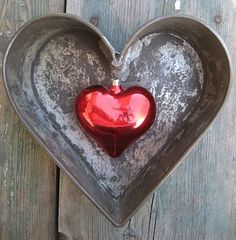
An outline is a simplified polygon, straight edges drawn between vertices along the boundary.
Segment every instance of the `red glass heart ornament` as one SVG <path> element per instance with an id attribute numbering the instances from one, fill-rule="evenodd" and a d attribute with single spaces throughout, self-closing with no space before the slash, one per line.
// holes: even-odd
<path id="1" fill-rule="evenodd" d="M 147 131 L 153 123 L 156 115 L 156 105 L 153 97 L 149 91 L 144 88 L 138 86 L 134 86 L 124 90 L 119 84 L 116 79 L 108 89 L 102 86 L 91 86 L 82 91 L 77 98 L 75 104 L 75 110 L 76 116 L 80 124 L 84 129 L 98 144 L 101 147 L 113 158 L 120 156 L 125 149 L 133 142 Z"/>

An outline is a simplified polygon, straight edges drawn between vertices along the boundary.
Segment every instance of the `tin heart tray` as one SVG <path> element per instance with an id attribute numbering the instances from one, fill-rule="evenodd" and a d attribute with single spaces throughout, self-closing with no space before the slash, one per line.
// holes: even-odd
<path id="1" fill-rule="evenodd" d="M 3 70 L 5 86 L 14 108 L 28 128 L 35 137 L 49 153 L 55 161 L 74 181 L 92 201 L 95 205 L 99 207 L 114 224 L 118 226 L 124 224 L 145 200 L 173 170 L 203 133 L 218 113 L 226 97 L 230 80 L 230 65 L 228 53 L 219 36 L 203 23 L 190 17 L 178 15 L 164 17 L 152 20 L 138 30 L 128 42 L 120 55 L 115 51 L 101 32 L 92 25 L 75 16 L 64 14 L 57 14 L 38 18 L 31 21 L 21 28 L 11 40 L 4 59 Z M 141 85 L 150 91 L 158 104 L 158 114 L 152 127 L 137 141 L 133 144 L 118 158 L 112 158 L 105 154 L 84 132 L 76 122 L 74 111 L 74 104 L 75 98 L 81 90 L 89 86 L 101 84 L 108 87 L 113 76 L 119 77 L 123 86 Z"/>

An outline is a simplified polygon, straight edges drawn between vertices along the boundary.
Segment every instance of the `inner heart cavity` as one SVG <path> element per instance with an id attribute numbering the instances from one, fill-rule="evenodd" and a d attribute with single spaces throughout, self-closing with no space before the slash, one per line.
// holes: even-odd
<path id="1" fill-rule="evenodd" d="M 158 104 L 159 118 L 144 135 L 128 148 L 124 155 L 114 160 L 108 156 L 86 137 L 83 131 L 78 125 L 74 116 L 74 104 L 75 98 L 80 91 L 89 86 L 101 84 L 108 88 L 111 77 L 110 64 L 99 47 L 99 39 L 90 33 L 82 31 L 78 33 L 70 32 L 57 35 L 43 47 L 35 60 L 35 65 L 33 73 L 33 85 L 41 105 L 59 131 L 63 134 L 65 139 L 77 149 L 78 153 L 96 176 L 102 186 L 116 197 L 123 193 L 139 173 L 153 161 L 158 162 L 158 155 L 174 137 L 180 136 L 184 125 L 202 95 L 203 87 L 203 68 L 199 56 L 192 46 L 184 38 L 170 33 L 156 33 L 150 34 L 139 40 L 129 47 L 124 61 L 123 68 L 120 74 L 123 86 L 141 85 L 149 90 Z"/>

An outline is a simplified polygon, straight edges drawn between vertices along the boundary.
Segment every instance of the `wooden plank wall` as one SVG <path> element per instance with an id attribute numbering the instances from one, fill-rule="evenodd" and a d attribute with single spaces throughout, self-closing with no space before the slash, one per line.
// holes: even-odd
<path id="1" fill-rule="evenodd" d="M 234 240 L 236 235 L 236 123 L 236 93 L 235 76 L 233 76 L 231 94 L 221 113 L 199 143 L 172 175 L 160 187 L 124 228 L 115 228 L 87 199 L 68 177 L 61 173 L 60 181 L 59 216 L 59 229 L 61 239 L 98 240 L 145 240 L 202 239 L 212 240 L 217 239 Z M 232 56 L 233 64 L 236 60 L 236 0 L 180 0 L 180 10 L 175 10 L 176 0 L 119 0 L 115 1 L 105 0 L 100 1 L 88 0 L 67 0 L 67 12 L 78 15 L 89 21 L 93 22 L 107 37 L 119 52 L 131 34 L 141 25 L 153 17 L 168 14 L 182 13 L 192 15 L 203 20 L 220 34 L 226 43 Z M 232 71 L 235 75 L 235 65 Z"/>
<path id="2" fill-rule="evenodd" d="M 53 162 L 39 145 L 30 135 L 14 112 L 9 102 L 3 87 L 2 81 L 0 81 L 0 239 L 3 240 L 55 239 L 57 230 L 57 209 L 56 180 L 57 168 Z M 2 65 L 3 55 L 10 38 L 18 28 L 33 17 L 51 12 L 64 12 L 64 0 L 50 1 L 52 0 L 0 0 L 0 65 Z"/>

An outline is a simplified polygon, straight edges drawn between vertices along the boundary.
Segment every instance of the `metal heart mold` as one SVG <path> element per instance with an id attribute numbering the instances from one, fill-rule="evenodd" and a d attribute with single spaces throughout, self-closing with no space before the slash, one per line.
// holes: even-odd
<path id="1" fill-rule="evenodd" d="M 42 17 L 32 20 L 20 29 L 12 39 L 6 52 L 3 64 L 3 73 L 5 87 L 14 108 L 28 128 L 61 168 L 67 173 L 84 192 L 106 215 L 116 225 L 123 225 L 144 201 L 150 193 L 154 191 L 168 175 L 197 141 L 216 116 L 224 102 L 228 91 L 230 80 L 230 63 L 229 56 L 224 44 L 217 34 L 202 22 L 191 17 L 178 15 L 159 18 L 152 20 L 139 29 L 131 38 L 118 56 L 108 41 L 98 29 L 78 17 L 66 14 L 57 14 Z M 158 117 L 148 131 L 116 159 L 111 158 L 107 155 L 88 138 L 76 121 L 74 110 L 75 99 L 79 92 L 89 86 L 98 84 L 108 87 L 113 75 L 118 76 L 122 83 L 127 88 L 134 85 L 139 85 L 150 91 L 158 105 Z"/>

